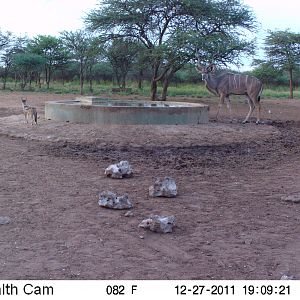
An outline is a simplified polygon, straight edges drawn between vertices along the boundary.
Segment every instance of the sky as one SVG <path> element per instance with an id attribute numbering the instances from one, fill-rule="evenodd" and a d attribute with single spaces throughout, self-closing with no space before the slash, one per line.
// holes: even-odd
<path id="1" fill-rule="evenodd" d="M 1 15 L 0 20 L 0 27 L 1 31 L 10 31 L 17 35 L 22 35 L 26 34 L 31 38 L 37 35 L 59 35 L 60 32 L 80 29 L 84 27 L 83 17 L 90 11 L 96 7 L 98 0 L 0 0 Z"/>
<path id="2" fill-rule="evenodd" d="M 0 31 L 10 31 L 17 35 L 22 36 L 26 34 L 31 38 L 37 35 L 56 35 L 65 30 L 75 30 L 83 28 L 84 24 L 83 19 L 85 15 L 97 6 L 98 0 L 0 0 L 1 13 L 0 22 Z M 261 27 L 257 35 L 259 45 L 261 45 L 266 34 L 267 30 L 282 30 L 289 29 L 293 32 L 300 33 L 300 0 L 243 0 L 244 4 L 250 6 L 256 16 L 257 20 Z"/>

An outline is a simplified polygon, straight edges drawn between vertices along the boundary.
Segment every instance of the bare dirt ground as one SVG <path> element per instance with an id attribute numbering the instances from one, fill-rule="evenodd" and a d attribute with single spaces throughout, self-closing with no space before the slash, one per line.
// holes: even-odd
<path id="1" fill-rule="evenodd" d="M 34 94 L 26 93 L 29 103 L 38 107 L 40 117 L 38 127 L 24 124 L 20 105 L 21 93 L 2 93 L 0 95 L 0 216 L 11 218 L 11 223 L 0 226 L 0 279 L 279 279 L 284 273 L 300 279 L 300 204 L 284 202 L 281 197 L 300 193 L 300 101 L 284 100 L 263 100 L 265 125 L 240 124 L 248 109 L 247 105 L 241 100 L 232 105 L 236 120 L 230 124 L 225 107 L 219 124 L 213 121 L 206 125 L 180 126 L 108 126 L 61 123 L 44 120 L 44 101 L 63 99 L 73 99 L 75 95 Z M 109 189 L 120 194 L 128 193 L 134 205 L 133 217 L 125 217 L 125 211 L 114 211 L 98 207 L 98 193 Z M 138 228 L 138 224 L 151 214 L 176 215 L 176 226 L 171 234 L 158 234 Z M 149 198 L 148 189 L 157 177 L 172 176 L 177 182 L 179 194 L 175 199 Z M 135 170 L 134 178 L 120 180 L 113 180 L 104 176 L 104 170 L 109 164 L 128 159 Z M 216 100 L 201 99 L 212 106 L 210 111 L 212 119 L 216 110 Z M 196 99 L 178 99 L 185 101 Z"/>

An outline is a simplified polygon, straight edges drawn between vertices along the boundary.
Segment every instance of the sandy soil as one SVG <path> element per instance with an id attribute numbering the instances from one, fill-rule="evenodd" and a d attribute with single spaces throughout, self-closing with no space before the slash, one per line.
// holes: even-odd
<path id="1" fill-rule="evenodd" d="M 234 103 L 233 109 L 236 120 L 230 124 L 226 108 L 222 112 L 221 121 L 217 123 L 213 121 L 217 103 L 215 99 L 200 99 L 209 104 L 212 122 L 206 125 L 180 126 L 107 126 L 60 123 L 44 120 L 44 101 L 73 98 L 77 95 L 26 94 L 29 102 L 37 107 L 40 116 L 38 126 L 24 125 L 20 102 L 22 94 L 0 92 L 0 217 L 10 217 L 10 224 L 0 225 L 0 279 L 279 279 L 284 273 L 300 280 L 300 204 L 283 201 L 282 197 L 300 193 L 300 101 L 284 100 L 264 100 L 263 125 L 248 124 L 243 126 L 240 122 L 249 110 L 243 99 Z M 125 218 L 125 211 L 116 211 L 98 207 L 98 194 L 105 190 L 112 190 L 119 194 L 128 193 L 134 205 L 133 216 Z M 138 227 L 139 223 L 151 214 L 176 215 L 176 226 L 172 234 L 157 234 Z M 177 181 L 179 196 L 173 199 L 148 197 L 148 189 L 158 177 L 171 176 Z M 134 169 L 134 178 L 120 180 L 113 180 L 104 176 L 104 170 L 108 165 L 125 159 L 130 161 Z M 171 99 L 191 102 L 199 99 Z"/>

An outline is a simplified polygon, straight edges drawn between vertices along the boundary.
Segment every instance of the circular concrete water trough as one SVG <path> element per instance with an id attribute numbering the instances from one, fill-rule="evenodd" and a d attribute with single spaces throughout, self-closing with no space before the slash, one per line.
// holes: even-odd
<path id="1" fill-rule="evenodd" d="M 129 125 L 142 124 L 196 124 L 208 122 L 208 113 L 209 107 L 206 105 L 195 103 L 174 102 L 156 101 L 126 100 L 112 100 L 93 97 L 82 97 L 75 100 L 56 101 L 46 102 L 45 107 L 45 116 L 47 120 L 63 121 L 75 123 L 119 124 Z"/>

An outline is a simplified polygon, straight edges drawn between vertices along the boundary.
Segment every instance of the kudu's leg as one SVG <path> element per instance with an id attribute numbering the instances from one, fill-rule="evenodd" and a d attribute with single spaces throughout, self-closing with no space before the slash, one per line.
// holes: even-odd
<path id="1" fill-rule="evenodd" d="M 261 105 L 259 99 L 256 103 L 257 107 L 257 119 L 256 124 L 259 124 L 260 122 L 261 109 Z"/>
<path id="2" fill-rule="evenodd" d="M 255 107 L 255 106 L 252 99 L 248 96 L 247 95 L 248 100 L 249 108 L 250 106 L 249 111 L 245 119 L 242 123 L 244 124 L 247 123 Z"/>
<path id="3" fill-rule="evenodd" d="M 226 100 L 227 109 L 229 110 L 230 117 L 231 123 L 233 119 L 232 118 L 232 113 L 231 102 L 229 96 L 228 96 L 225 98 Z"/>
<path id="4" fill-rule="evenodd" d="M 226 96 L 222 95 L 221 94 L 218 106 L 218 108 L 216 116 L 216 120 L 218 121 L 218 117 L 220 113 L 222 107 L 224 103 L 225 97 Z"/>

